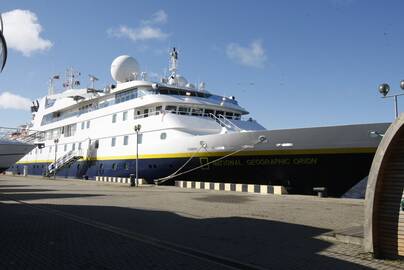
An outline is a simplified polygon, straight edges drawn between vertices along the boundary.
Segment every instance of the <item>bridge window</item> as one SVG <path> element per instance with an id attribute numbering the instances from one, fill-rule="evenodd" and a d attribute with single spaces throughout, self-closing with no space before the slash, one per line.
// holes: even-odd
<path id="1" fill-rule="evenodd" d="M 111 140 L 111 145 L 113 148 L 116 144 L 116 139 L 114 136 Z"/>
<path id="2" fill-rule="evenodd" d="M 122 120 L 125 121 L 127 120 L 127 116 L 128 112 L 126 110 L 124 113 L 123 111 Z"/>
<path id="3" fill-rule="evenodd" d="M 188 115 L 190 110 L 190 108 L 186 107 L 178 107 L 178 113 L 181 115 Z"/>
<path id="4" fill-rule="evenodd" d="M 214 114 L 214 110 L 209 109 L 205 109 L 205 116 L 210 116 L 210 114 Z"/>
<path id="5" fill-rule="evenodd" d="M 218 118 L 220 114 L 222 117 L 224 115 L 224 111 L 216 111 L 216 114 L 215 114 Z"/>
<path id="6" fill-rule="evenodd" d="M 112 117 L 112 123 L 116 123 L 116 119 L 117 115 L 115 114 L 113 114 Z"/>
<path id="7" fill-rule="evenodd" d="M 156 109 L 156 115 L 160 114 L 162 110 L 162 106 L 157 106 Z"/>
<path id="8" fill-rule="evenodd" d="M 197 116 L 201 116 L 203 113 L 203 109 L 201 108 L 193 108 L 192 111 L 192 115 Z"/>
<path id="9" fill-rule="evenodd" d="M 233 117 L 233 113 L 231 112 L 225 112 L 225 117 L 229 119 L 232 119 Z"/>
<path id="10" fill-rule="evenodd" d="M 81 125 L 81 126 L 82 131 L 85 127 L 85 122 L 82 122 Z"/>
<path id="11" fill-rule="evenodd" d="M 78 144 L 78 150 L 81 150 L 82 143 L 80 141 Z"/>
<path id="12" fill-rule="evenodd" d="M 72 150 L 75 150 L 75 143 L 72 143 Z"/>
<path id="13" fill-rule="evenodd" d="M 168 105 L 166 107 L 165 105 L 165 110 L 172 113 L 176 113 L 177 107 L 176 106 Z"/>
<path id="14" fill-rule="evenodd" d="M 116 94 L 115 97 L 115 103 L 119 103 L 124 102 L 128 100 L 136 98 L 138 93 L 137 94 L 137 89 L 130 89 Z"/>
<path id="15" fill-rule="evenodd" d="M 234 115 L 234 119 L 236 120 L 240 120 L 241 119 L 241 115 L 236 113 Z"/>
<path id="16" fill-rule="evenodd" d="M 65 144 L 64 147 L 64 151 L 67 151 L 67 148 L 68 144 Z"/>
<path id="17" fill-rule="evenodd" d="M 90 121 L 87 121 L 86 123 L 86 127 L 87 129 L 90 128 Z"/>

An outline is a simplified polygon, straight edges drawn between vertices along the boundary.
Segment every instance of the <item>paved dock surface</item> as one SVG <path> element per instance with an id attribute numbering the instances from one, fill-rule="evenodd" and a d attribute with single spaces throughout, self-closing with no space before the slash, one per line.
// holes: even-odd
<path id="1" fill-rule="evenodd" d="M 231 193 L 227 192 L 181 189 L 173 187 L 141 187 L 137 188 L 87 181 L 57 179 L 53 180 L 31 177 L 17 177 L 1 175 L 0 180 L 0 269 L 199 269 L 404 269 L 404 264 L 399 261 L 375 260 L 358 245 L 338 242 L 322 237 L 335 230 L 342 230 L 363 225 L 363 200 L 321 198 L 291 195 L 285 196 Z"/>

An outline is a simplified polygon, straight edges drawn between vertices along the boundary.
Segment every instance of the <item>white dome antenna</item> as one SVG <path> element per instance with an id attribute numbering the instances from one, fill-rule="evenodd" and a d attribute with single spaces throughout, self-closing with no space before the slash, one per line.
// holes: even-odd
<path id="1" fill-rule="evenodd" d="M 115 58 L 111 65 L 111 75 L 114 80 L 118 83 L 122 83 L 134 80 L 135 78 L 134 74 L 140 74 L 140 68 L 138 62 L 132 57 L 127 55 L 123 55 L 116 58 Z"/>

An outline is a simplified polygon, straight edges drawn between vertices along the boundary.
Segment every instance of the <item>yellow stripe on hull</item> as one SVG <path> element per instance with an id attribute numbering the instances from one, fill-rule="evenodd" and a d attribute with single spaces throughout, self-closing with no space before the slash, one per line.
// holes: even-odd
<path id="1" fill-rule="evenodd" d="M 243 151 L 236 154 L 233 156 L 258 156 L 281 155 L 297 155 L 330 154 L 354 154 L 375 153 L 377 148 L 343 148 L 335 149 L 329 148 L 331 149 L 320 149 L 298 150 L 281 150 Z M 224 156 L 233 152 L 228 151 L 226 152 L 201 152 L 196 154 L 192 152 L 182 153 L 160 154 L 149 154 L 139 155 L 139 159 L 145 159 L 168 158 L 188 158 L 194 155 L 194 157 L 205 157 Z M 136 159 L 136 155 L 129 155 L 125 156 L 101 156 L 96 158 L 92 158 L 89 160 L 127 160 Z M 16 164 L 46 163 L 51 163 L 55 160 L 32 160 L 30 161 L 20 161 Z"/>

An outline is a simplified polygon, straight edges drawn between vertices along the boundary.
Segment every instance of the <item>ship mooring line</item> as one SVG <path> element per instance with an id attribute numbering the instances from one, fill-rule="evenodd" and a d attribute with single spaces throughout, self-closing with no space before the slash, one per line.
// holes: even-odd
<path id="1" fill-rule="evenodd" d="M 1 197 L 14 201 L 27 207 L 58 216 L 86 225 L 105 231 L 107 231 L 124 237 L 160 248 L 195 258 L 204 261 L 217 264 L 225 267 L 231 269 L 260 270 L 267 269 L 262 267 L 242 262 L 229 258 L 185 246 L 146 235 L 130 231 L 111 225 L 79 216 L 73 214 L 58 210 L 36 205 L 10 197 L 4 194 L 0 194 Z"/>
<path id="2" fill-rule="evenodd" d="M 201 165 L 194 168 L 192 168 L 186 171 L 175 174 L 176 173 L 171 174 L 171 175 L 154 180 L 156 184 L 159 184 L 164 182 L 175 177 L 186 174 L 199 169 L 207 166 L 214 163 L 231 156 L 236 154 L 249 148 L 241 147 L 241 148 L 221 157 L 214 160 Z M 258 141 L 251 146 L 254 147 L 257 145 L 266 141 L 266 138 L 260 136 Z M 195 155 L 195 154 L 186 162 L 187 164 Z M 184 164 L 180 169 L 175 172 L 177 172 L 185 166 Z"/>

